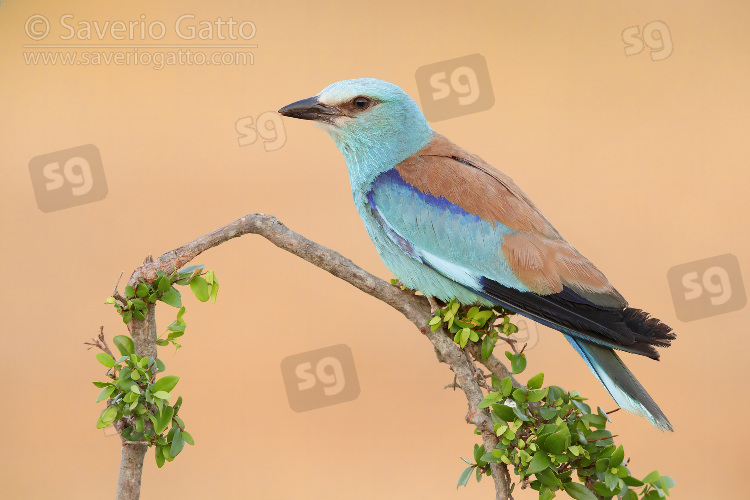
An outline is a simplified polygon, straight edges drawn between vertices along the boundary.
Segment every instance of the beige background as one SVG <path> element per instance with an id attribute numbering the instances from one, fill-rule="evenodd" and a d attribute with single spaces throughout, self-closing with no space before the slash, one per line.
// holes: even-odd
<path id="1" fill-rule="evenodd" d="M 750 434 L 729 420 L 747 416 L 748 309 L 684 324 L 675 317 L 665 273 L 671 266 L 729 252 L 735 254 L 750 278 L 750 242 L 747 236 L 750 87 L 748 5 L 741 2 L 616 2 L 481 2 L 470 8 L 457 2 L 263 2 L 251 1 L 197 2 L 8 2 L 0 3 L 0 136 L 3 287 L 0 363 L 0 492 L 8 499 L 99 499 L 114 495 L 120 456 L 118 441 L 93 427 L 102 405 L 94 405 L 101 368 L 83 345 L 103 325 L 109 338 L 126 330 L 110 307 L 102 304 L 122 270 L 128 275 L 147 253 L 159 254 L 252 211 L 275 214 L 291 228 L 345 255 L 383 278 L 391 277 L 378 258 L 353 207 L 344 162 L 330 138 L 306 122 L 286 120 L 286 146 L 267 153 L 260 142 L 239 148 L 235 122 L 314 94 L 334 80 L 367 76 L 393 81 L 417 98 L 414 73 L 419 66 L 479 52 L 488 60 L 496 101 L 492 110 L 436 123 L 434 128 L 502 169 L 526 190 L 562 234 L 600 267 L 631 303 L 652 312 L 676 329 L 680 337 L 659 363 L 627 356 L 627 362 L 675 424 L 675 434 L 662 434 L 635 417 L 617 412 L 613 429 L 627 449 L 635 476 L 657 469 L 678 481 L 672 499 L 736 498 L 744 480 Z M 476 439 L 464 421 L 464 396 L 441 388 L 453 378 L 445 366 L 437 365 L 431 346 L 401 316 L 379 302 L 256 237 L 244 237 L 203 255 L 199 261 L 216 270 L 222 286 L 217 305 L 186 298 L 188 329 L 179 355 L 161 350 L 169 371 L 182 377 L 178 390 L 186 402 L 182 415 L 198 444 L 158 471 L 149 452 L 143 480 L 143 499 L 164 498 L 490 498 L 489 481 L 455 491 L 456 480 Z M 258 27 L 254 66 L 181 66 L 157 70 L 141 66 L 30 66 L 23 63 L 24 23 L 32 13 L 55 19 L 67 12 L 79 20 L 162 20 L 169 26 L 180 14 L 253 20 Z M 288 408 L 279 362 L 286 356 L 341 343 L 352 348 L 361 387 L 358 400 L 302 414 Z M 27 164 L 34 156 L 90 143 L 100 149 L 110 192 L 103 201 L 46 214 L 37 209 Z M 614 404 L 559 334 L 540 328 L 541 341 L 529 354 L 529 372 L 546 371 L 546 381 L 577 389 L 608 408 Z M 626 58 L 622 30 L 662 19 L 669 26 L 675 49 L 670 58 L 654 63 L 646 52 Z M 163 326 L 173 319 L 174 310 L 162 305 L 157 316 Z"/>

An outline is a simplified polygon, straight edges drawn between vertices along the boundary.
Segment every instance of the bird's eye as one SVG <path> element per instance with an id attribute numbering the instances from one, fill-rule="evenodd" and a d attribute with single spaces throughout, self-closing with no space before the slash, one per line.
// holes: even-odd
<path id="1" fill-rule="evenodd" d="M 366 109 L 370 106 L 371 102 L 368 98 L 361 96 L 357 96 L 359 97 L 354 98 L 352 102 L 353 104 L 356 108 L 361 110 Z"/>

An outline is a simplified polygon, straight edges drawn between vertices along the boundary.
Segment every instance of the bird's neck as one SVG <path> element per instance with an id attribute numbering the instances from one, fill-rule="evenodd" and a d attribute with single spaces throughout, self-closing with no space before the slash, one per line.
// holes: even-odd
<path id="1" fill-rule="evenodd" d="M 352 191 L 356 201 L 366 195 L 373 181 L 382 173 L 392 168 L 417 152 L 432 140 L 434 132 L 425 121 L 424 126 L 412 129 L 401 134 L 391 134 L 387 137 L 381 137 L 369 135 L 358 137 L 349 137 L 346 142 L 337 143 L 346 160 Z"/>

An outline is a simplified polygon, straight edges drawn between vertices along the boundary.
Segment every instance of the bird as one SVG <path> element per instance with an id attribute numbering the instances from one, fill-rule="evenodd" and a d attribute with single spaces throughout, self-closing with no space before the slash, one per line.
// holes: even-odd
<path id="1" fill-rule="evenodd" d="M 337 81 L 313 96 L 292 103 L 278 110 L 282 116 L 312 121 L 330 135 L 345 159 L 355 206 L 383 263 L 403 285 L 427 296 L 434 309 L 435 299 L 490 307 L 498 305 L 561 332 L 620 407 L 650 421 L 657 429 L 673 431 L 672 424 L 615 351 L 619 350 L 659 360 L 658 347 L 668 347 L 676 335 L 670 327 L 644 311 L 630 306 L 602 272 L 561 236 L 523 190 L 506 175 L 475 154 L 466 151 L 432 129 L 416 101 L 397 85 L 373 77 Z"/>

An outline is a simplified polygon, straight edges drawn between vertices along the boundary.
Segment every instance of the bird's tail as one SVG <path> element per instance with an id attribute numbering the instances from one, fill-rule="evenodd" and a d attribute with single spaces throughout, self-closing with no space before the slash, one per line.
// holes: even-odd
<path id="1" fill-rule="evenodd" d="M 566 338 L 586 362 L 591 372 L 597 377 L 620 407 L 630 412 L 648 419 L 657 429 L 673 431 L 672 425 L 659 407 L 617 355 L 613 349 L 598 345 L 592 342 L 576 338 L 566 334 Z"/>

